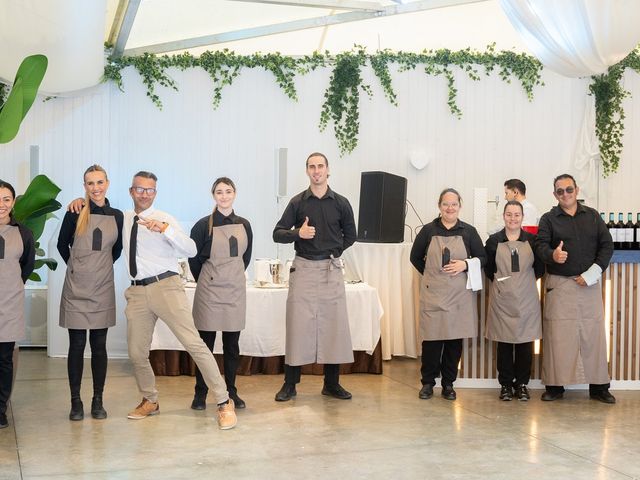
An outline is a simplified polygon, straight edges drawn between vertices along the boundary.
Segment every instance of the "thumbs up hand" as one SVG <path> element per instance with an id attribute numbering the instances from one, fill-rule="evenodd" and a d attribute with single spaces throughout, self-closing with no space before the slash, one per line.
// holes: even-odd
<path id="1" fill-rule="evenodd" d="M 568 256 L 568 252 L 562 250 L 563 246 L 563 241 L 560 241 L 559 246 L 554 249 L 553 254 L 553 260 L 557 263 L 562 264 L 566 262 Z"/>
<path id="2" fill-rule="evenodd" d="M 305 220 L 299 230 L 299 234 L 300 238 L 305 239 L 313 239 L 315 236 L 315 227 L 311 226 L 308 225 L 309 219 L 308 217 L 305 217 Z"/>

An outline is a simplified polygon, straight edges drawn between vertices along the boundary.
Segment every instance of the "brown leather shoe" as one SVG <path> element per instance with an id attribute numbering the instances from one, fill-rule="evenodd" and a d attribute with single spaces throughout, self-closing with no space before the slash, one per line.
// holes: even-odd
<path id="1" fill-rule="evenodd" d="M 145 418 L 148 416 L 159 414 L 159 402 L 154 403 L 149 401 L 145 398 L 143 398 L 142 402 L 132 411 L 128 414 L 127 418 L 136 420 Z"/>
<path id="2" fill-rule="evenodd" d="M 237 417 L 235 411 L 234 403 L 232 399 L 229 399 L 228 403 L 225 404 L 218 407 L 218 424 L 220 429 L 224 430 L 231 429 L 235 427 L 237 423 Z"/>

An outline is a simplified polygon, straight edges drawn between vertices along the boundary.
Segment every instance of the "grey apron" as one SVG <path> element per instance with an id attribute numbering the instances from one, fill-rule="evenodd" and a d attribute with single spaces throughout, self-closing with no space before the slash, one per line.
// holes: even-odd
<path id="1" fill-rule="evenodd" d="M 212 228 L 212 241 L 209 259 L 204 263 L 198 279 L 192 311 L 196 328 L 205 331 L 239 331 L 245 328 L 246 312 L 246 281 L 244 271 L 243 255 L 248 247 L 248 240 L 244 224 L 229 224 Z"/>
<path id="2" fill-rule="evenodd" d="M 112 248 L 117 240 L 118 234 L 117 225 L 114 216 L 91 214 L 85 234 L 74 237 L 66 272 L 60 305 L 60 316 L 59 325 L 64 328 L 77 329 L 96 329 L 107 328 L 115 325 L 116 318 Z"/>
<path id="3" fill-rule="evenodd" d="M 573 278 L 554 275 L 548 275 L 545 283 L 546 295 L 545 293 L 543 328 L 543 356 L 542 383 L 546 385 L 597 384 L 605 384 L 610 381 L 607 362 L 606 337 L 602 299 L 602 290 L 599 282 L 590 287 L 578 285 Z"/>
<path id="4" fill-rule="evenodd" d="M 497 270 L 490 288 L 490 294 L 485 337 L 495 341 L 510 343 L 525 343 L 541 338 L 542 334 L 542 327 L 540 303 L 533 266 L 534 260 L 534 255 L 529 243 L 525 241 L 510 241 L 499 243 L 496 252 L 496 264 Z M 518 252 L 519 262 L 519 272 L 513 272 L 511 257 L 514 250 Z M 499 282 L 498 278 L 510 277 Z"/>
<path id="5" fill-rule="evenodd" d="M 331 259 L 314 261 L 296 256 L 290 271 L 286 313 L 286 334 L 285 363 L 292 366 L 304 365 L 312 363 L 331 364 L 350 363 L 354 361 L 346 301 L 346 295 L 340 259 Z"/>
<path id="6" fill-rule="evenodd" d="M 19 261 L 24 251 L 24 247 L 18 226 L 12 225 L 1 225 L 0 230 L 0 243 L 4 243 L 3 252 L 0 256 L 0 297 L 2 306 L 0 310 L 0 342 L 12 342 L 24 339 L 25 335 L 24 308 L 24 286 L 21 275 L 21 267 Z"/>
<path id="7" fill-rule="evenodd" d="M 467 273 L 463 272 L 456 275 L 452 275 L 442 272 L 442 252 L 444 247 L 448 247 L 450 251 L 450 258 L 462 260 L 467 258 L 467 252 L 461 236 L 433 236 L 426 253 L 426 263 L 420 286 L 420 340 L 441 340 L 477 337 L 477 318 L 476 295 L 466 288 L 467 278 Z"/>

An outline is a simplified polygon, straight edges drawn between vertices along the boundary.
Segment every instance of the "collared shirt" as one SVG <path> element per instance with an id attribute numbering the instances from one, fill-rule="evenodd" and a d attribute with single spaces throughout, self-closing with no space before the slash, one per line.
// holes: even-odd
<path id="1" fill-rule="evenodd" d="M 315 197 L 309 188 L 292 198 L 274 229 L 273 234 L 273 240 L 278 243 L 295 243 L 296 254 L 306 258 L 332 255 L 337 258 L 341 256 L 343 252 L 355 242 L 357 235 L 353 211 L 348 200 L 329 188 L 322 198 Z M 300 239 L 299 231 L 307 216 L 309 220 L 308 225 L 315 227 L 315 237 L 311 239 Z"/>
<path id="2" fill-rule="evenodd" d="M 537 209 L 533 203 L 526 199 L 521 202 L 523 209 L 523 219 L 522 226 L 537 226 L 539 223 L 539 219 L 540 215 Z"/>
<path id="3" fill-rule="evenodd" d="M 79 214 L 73 212 L 67 211 L 64 217 L 59 234 L 57 244 L 57 248 L 63 260 L 67 263 L 70 257 L 70 251 L 73 244 L 77 222 Z M 120 257 L 122 250 L 122 238 L 123 216 L 122 211 L 111 207 L 107 198 L 103 207 L 100 207 L 90 200 L 90 214 L 101 215 L 109 215 L 115 217 L 118 234 L 117 240 L 112 247 L 112 257 L 114 262 Z"/>
<path id="4" fill-rule="evenodd" d="M 468 258 L 477 257 L 480 261 L 482 268 L 486 263 L 486 253 L 481 239 L 476 229 L 471 225 L 460 220 L 452 227 L 448 229 L 443 225 L 439 217 L 428 224 L 424 225 L 416 237 L 410 253 L 410 261 L 419 272 L 423 275 L 426 262 L 426 253 L 433 236 L 441 236 L 445 237 L 454 236 L 461 236 L 466 249 Z"/>
<path id="5" fill-rule="evenodd" d="M 487 255 L 487 262 L 485 268 L 485 275 L 493 282 L 497 269 L 496 260 L 496 256 L 498 244 L 509 241 L 504 228 L 502 230 L 490 236 L 487 240 L 485 247 Z M 536 278 L 541 278 L 545 272 L 545 265 L 541 258 L 536 254 L 535 243 L 536 236 L 521 229 L 518 241 L 525 241 L 529 243 L 534 256 L 533 270 Z"/>
<path id="6" fill-rule="evenodd" d="M 599 265 L 603 272 L 608 266 L 613 253 L 613 241 L 605 223 L 596 210 L 578 203 L 575 215 L 571 216 L 565 212 L 559 205 L 554 207 L 541 217 L 536 243 L 536 252 L 547 265 L 548 273 L 557 275 L 574 277 L 580 275 L 591 267 L 595 263 Z M 553 259 L 553 251 L 563 240 L 563 250 L 569 253 L 566 262 L 562 264 L 556 263 Z"/>
<path id="7" fill-rule="evenodd" d="M 243 256 L 243 261 L 245 269 L 249 266 L 252 253 L 252 242 L 253 236 L 251 227 L 249 221 L 244 218 L 237 215 L 232 211 L 228 216 L 224 216 L 217 208 L 212 215 L 208 215 L 198 220 L 191 230 L 190 236 L 194 241 L 198 251 L 197 255 L 189 259 L 189 264 L 191 272 L 197 282 L 203 264 L 210 258 L 212 237 L 209 232 L 209 221 L 212 216 L 212 221 L 213 227 L 234 224 L 243 224 L 247 235 L 247 248 Z"/>
<path id="8" fill-rule="evenodd" d="M 168 213 L 150 207 L 150 208 L 136 215 L 143 218 L 165 222 L 169 225 L 163 233 L 151 231 L 139 224 L 136 245 L 136 257 L 137 275 L 133 278 L 138 280 L 158 275 L 167 271 L 180 272 L 178 259 L 193 257 L 197 252 L 195 243 L 182 229 L 178 221 Z M 129 210 L 124 213 L 124 227 L 123 238 L 124 254 L 128 269 L 131 229 L 136 214 L 133 210 Z"/>

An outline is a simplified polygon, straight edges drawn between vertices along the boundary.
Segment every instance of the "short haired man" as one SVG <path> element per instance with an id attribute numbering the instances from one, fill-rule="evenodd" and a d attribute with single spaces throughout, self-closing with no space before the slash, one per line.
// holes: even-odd
<path id="1" fill-rule="evenodd" d="M 504 197 L 506 201 L 517 201 L 521 203 L 523 208 L 523 229 L 535 234 L 535 231 L 527 230 L 527 227 L 534 227 L 538 226 L 540 215 L 535 205 L 526 198 L 526 186 L 524 182 L 519 179 L 509 179 L 504 182 Z"/>
<path id="2" fill-rule="evenodd" d="M 195 243 L 182 229 L 176 219 L 167 213 L 153 208 L 153 203 L 156 197 L 156 175 L 150 172 L 140 171 L 134 175 L 129 191 L 134 203 L 134 210 L 129 210 L 124 213 L 123 247 L 131 278 L 131 286 L 125 291 L 128 349 L 138 387 L 143 396 L 141 403 L 128 414 L 128 418 L 136 420 L 159 413 L 158 393 L 155 383 L 155 376 L 149 361 L 149 352 L 156 321 L 161 318 L 189 353 L 200 370 L 207 384 L 214 394 L 218 407 L 218 424 L 221 429 L 232 429 L 237 422 L 233 401 L 229 397 L 224 380 L 221 375 L 214 358 L 195 328 L 190 306 L 178 273 L 179 269 L 178 258 L 195 256 L 197 252 Z"/>
<path id="3" fill-rule="evenodd" d="M 296 385 L 300 380 L 301 366 L 315 362 L 324 364 L 324 386 L 321 394 L 347 400 L 353 396 L 339 384 L 339 364 L 353 362 L 353 353 L 347 314 L 346 299 L 340 255 L 356 241 L 356 228 L 352 209 L 348 200 L 330 189 L 328 184 L 329 166 L 326 156 L 318 152 L 310 154 L 306 162 L 306 173 L 310 180 L 309 188 L 292 198 L 274 229 L 273 240 L 279 243 L 295 243 L 296 257 L 290 270 L 286 316 L 285 383 L 275 397 L 275 401 L 287 401 L 296 395 Z"/>
<path id="4" fill-rule="evenodd" d="M 546 388 L 542 401 L 553 401 L 563 397 L 564 385 L 589 383 L 590 398 L 606 403 L 615 403 L 615 398 L 609 391 L 609 381 L 602 295 L 599 283 L 602 272 L 607 268 L 613 253 L 613 242 L 606 226 L 596 210 L 578 203 L 577 198 L 579 190 L 574 178 L 567 173 L 554 178 L 554 195 L 559 204 L 541 217 L 535 250 L 545 263 L 547 268 L 543 325 L 543 357 L 542 380 Z"/>

